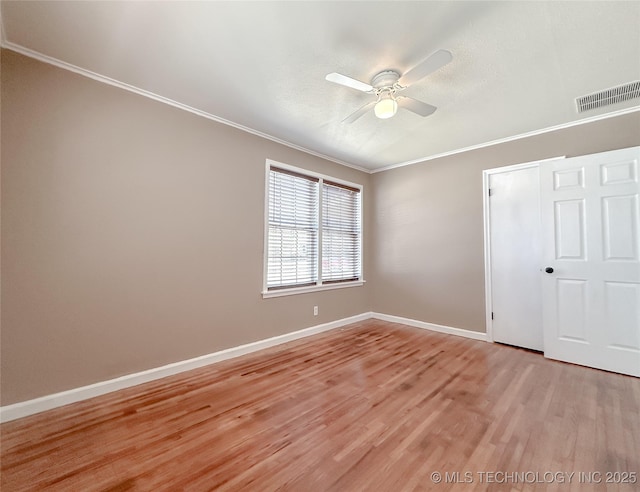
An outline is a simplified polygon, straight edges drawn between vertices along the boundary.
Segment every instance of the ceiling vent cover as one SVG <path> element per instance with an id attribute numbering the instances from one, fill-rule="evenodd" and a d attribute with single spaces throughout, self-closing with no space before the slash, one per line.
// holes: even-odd
<path id="1" fill-rule="evenodd" d="M 608 89 L 592 94 L 581 97 L 576 99 L 577 109 L 579 113 L 605 106 L 607 106 L 636 98 L 640 98 L 640 81 L 636 81 L 616 87 Z"/>

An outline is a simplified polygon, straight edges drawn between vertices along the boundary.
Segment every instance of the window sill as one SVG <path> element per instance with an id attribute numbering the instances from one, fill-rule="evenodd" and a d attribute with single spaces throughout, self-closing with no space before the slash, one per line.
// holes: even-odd
<path id="1" fill-rule="evenodd" d="M 263 291 L 262 296 L 264 299 L 269 298 L 287 296 L 329 290 L 363 286 L 365 282 L 363 279 L 355 281 L 331 284 L 319 285 L 286 289 L 282 289 L 270 291 Z"/>

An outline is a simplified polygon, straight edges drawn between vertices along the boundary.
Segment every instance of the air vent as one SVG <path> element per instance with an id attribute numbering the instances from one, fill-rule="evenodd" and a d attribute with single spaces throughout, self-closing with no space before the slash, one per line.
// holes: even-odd
<path id="1" fill-rule="evenodd" d="M 614 104 L 636 98 L 640 98 L 640 81 L 636 81 L 616 87 L 608 89 L 592 94 L 581 97 L 576 99 L 577 111 L 579 113 Z"/>

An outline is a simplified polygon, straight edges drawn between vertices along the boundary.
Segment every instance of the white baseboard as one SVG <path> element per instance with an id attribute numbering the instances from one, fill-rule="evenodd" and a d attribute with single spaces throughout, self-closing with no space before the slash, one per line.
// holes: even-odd
<path id="1" fill-rule="evenodd" d="M 55 408 L 95 397 L 201 367 L 316 334 L 338 328 L 353 323 L 373 318 L 447 334 L 485 341 L 487 340 L 486 334 L 468 330 L 439 325 L 381 313 L 368 312 L 346 318 L 231 348 L 205 355 L 101 382 L 5 406 L 0 408 L 0 422 L 7 422 Z"/>
<path id="2" fill-rule="evenodd" d="M 349 324 L 372 318 L 372 313 L 362 313 L 362 314 L 319 325 L 231 348 L 205 355 L 105 381 L 5 406 L 0 408 L 0 422 L 6 422 L 105 394 L 180 373 L 284 343 L 337 328 Z"/>
<path id="3" fill-rule="evenodd" d="M 441 333 L 459 336 L 476 340 L 487 341 L 487 337 L 486 333 L 434 324 L 397 316 L 372 312 L 371 315 L 372 318 L 379 319 L 385 321 L 403 324 L 418 328 L 425 329 Z"/>

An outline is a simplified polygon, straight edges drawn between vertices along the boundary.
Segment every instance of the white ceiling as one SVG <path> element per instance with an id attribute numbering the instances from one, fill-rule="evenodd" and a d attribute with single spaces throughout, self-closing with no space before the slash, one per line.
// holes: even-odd
<path id="1" fill-rule="evenodd" d="M 92 72 L 197 110 L 212 117 L 343 163 L 373 171 L 611 113 L 639 107 L 639 98 L 578 115 L 574 98 L 640 79 L 640 2 L 428 2 L 70 2 L 2 1 L 3 46 Z M 390 120 L 377 120 L 371 111 L 350 126 L 341 121 L 373 96 L 327 82 L 324 75 L 335 71 L 369 83 L 374 74 L 389 68 L 403 73 L 440 48 L 452 52 L 454 61 L 409 88 L 403 93 L 439 107 L 434 115 L 424 118 L 402 109 Z"/>

